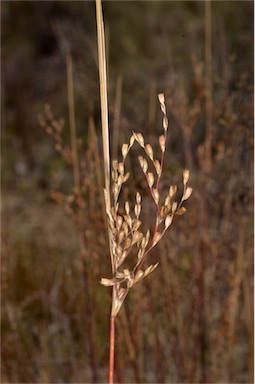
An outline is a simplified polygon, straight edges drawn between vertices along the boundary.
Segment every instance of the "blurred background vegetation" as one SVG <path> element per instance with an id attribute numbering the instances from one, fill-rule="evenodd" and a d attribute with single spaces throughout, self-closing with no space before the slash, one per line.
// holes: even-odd
<path id="1" fill-rule="evenodd" d="M 129 138 L 133 130 L 142 132 L 150 143 L 156 145 L 162 128 L 157 96 L 158 92 L 165 92 L 170 127 L 163 191 L 170 183 L 179 182 L 183 167 L 189 167 L 194 192 L 187 205 L 187 215 L 176 220 L 163 241 L 150 258 L 151 262 L 161 261 L 158 270 L 134 289 L 119 317 L 117 327 L 116 382 L 228 383 L 253 383 L 253 26 L 253 1 L 212 1 L 206 22 L 204 1 L 104 1 L 108 63 L 110 123 L 112 130 L 112 153 L 117 154 L 118 147 Z M 110 307 L 110 292 L 99 284 L 101 276 L 109 276 L 110 266 L 102 200 L 101 145 L 95 6 L 94 1 L 1 1 L 2 38 L 1 42 L 2 132 L 2 237 L 1 270 L 2 306 L 1 383 L 68 383 L 105 382 L 107 375 L 108 353 L 108 318 Z M 72 161 L 68 112 L 66 51 L 72 54 L 78 149 L 82 188 L 79 194 L 73 187 Z M 152 221 L 153 206 L 139 174 L 135 151 L 129 165 L 135 176 L 125 192 L 132 199 L 138 187 L 144 197 L 144 209 L 148 222 Z M 47 123 L 43 131 L 38 120 L 38 115 L 46 116 Z M 64 120 L 62 133 L 55 128 L 60 119 Z M 206 52 L 212 53 L 212 60 L 205 62 Z M 208 146 L 207 138 L 211 127 L 213 134 Z M 210 95 L 206 84 L 212 84 L 212 101 Z"/>

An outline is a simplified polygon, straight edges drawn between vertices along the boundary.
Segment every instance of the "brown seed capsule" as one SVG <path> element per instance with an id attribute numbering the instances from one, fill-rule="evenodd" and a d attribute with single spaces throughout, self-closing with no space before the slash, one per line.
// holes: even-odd
<path id="1" fill-rule="evenodd" d="M 118 164 L 118 170 L 121 175 L 125 174 L 124 173 L 124 166 L 123 162 L 122 162 Z"/>
<path id="2" fill-rule="evenodd" d="M 147 175 L 148 184 L 150 188 L 153 186 L 154 182 L 154 178 L 153 173 L 149 172 Z"/>
<path id="3" fill-rule="evenodd" d="M 176 213 L 176 215 L 182 215 L 186 212 L 186 208 L 185 207 L 181 207 Z"/>
<path id="4" fill-rule="evenodd" d="M 162 175 L 161 174 L 161 166 L 159 161 L 157 160 L 154 161 L 154 166 L 156 170 L 158 176 Z"/>
<path id="5" fill-rule="evenodd" d="M 192 193 L 192 188 L 190 187 L 189 186 L 186 190 L 182 199 L 183 201 L 188 199 L 191 195 Z"/>
<path id="6" fill-rule="evenodd" d="M 165 102 L 165 100 L 164 93 L 160 93 L 159 95 L 158 93 L 158 97 L 160 104 L 164 104 Z"/>
<path id="7" fill-rule="evenodd" d="M 120 229 L 123 221 L 123 218 L 121 216 L 117 216 L 116 223 L 118 229 Z"/>
<path id="8" fill-rule="evenodd" d="M 130 138 L 130 147 L 133 146 L 135 139 L 133 134 Z"/>
<path id="9" fill-rule="evenodd" d="M 118 164 L 117 160 L 113 160 L 112 163 L 112 165 L 113 169 L 117 171 L 118 169 Z"/>
<path id="10" fill-rule="evenodd" d="M 137 204 L 141 204 L 141 196 L 139 192 L 137 192 L 136 195 L 136 200 Z"/>
<path id="11" fill-rule="evenodd" d="M 135 278 L 135 282 L 139 281 L 143 276 L 144 274 L 145 273 L 141 270 L 139 270 L 136 275 Z"/>
<path id="12" fill-rule="evenodd" d="M 177 202 L 174 202 L 172 205 L 172 213 L 176 213 L 175 212 L 177 208 L 177 204 L 178 206 Z"/>
<path id="13" fill-rule="evenodd" d="M 141 205 L 140 204 L 136 204 L 134 210 L 134 212 L 137 218 L 138 218 L 141 212 Z"/>
<path id="14" fill-rule="evenodd" d="M 162 234 L 158 232 L 154 235 L 153 240 L 152 246 L 153 244 L 153 246 L 157 244 L 160 239 L 161 239 L 162 235 Z"/>
<path id="15" fill-rule="evenodd" d="M 125 158 L 128 152 L 129 148 L 128 144 L 123 144 L 122 147 L 122 154 L 123 158 Z"/>
<path id="16" fill-rule="evenodd" d="M 144 139 L 141 133 L 136 133 L 135 136 L 136 139 L 139 144 L 143 147 L 144 147 Z"/>
<path id="17" fill-rule="evenodd" d="M 101 277 L 100 283 L 105 286 L 113 286 L 114 284 L 113 280 L 112 279 L 102 278 Z"/>
<path id="18" fill-rule="evenodd" d="M 152 193 L 154 200 L 156 203 L 157 205 L 159 201 L 159 193 L 157 189 L 153 189 Z"/>
<path id="19" fill-rule="evenodd" d="M 162 152 L 165 152 L 165 148 L 166 140 L 165 135 L 161 135 L 159 138 L 159 142 L 160 146 Z"/>
<path id="20" fill-rule="evenodd" d="M 172 197 L 177 191 L 177 186 L 170 186 L 169 191 L 169 196 Z"/>
<path id="21" fill-rule="evenodd" d="M 151 160 L 153 160 L 153 152 L 152 148 L 150 144 L 146 144 L 145 149 L 146 153 L 147 153 Z"/>
<path id="22" fill-rule="evenodd" d="M 189 170 L 187 169 L 186 168 L 183 172 L 183 183 L 186 184 L 188 182 L 189 178 Z"/>
<path id="23" fill-rule="evenodd" d="M 165 228 L 167 228 L 171 225 L 173 218 L 173 216 L 172 215 L 168 215 L 165 220 Z"/>

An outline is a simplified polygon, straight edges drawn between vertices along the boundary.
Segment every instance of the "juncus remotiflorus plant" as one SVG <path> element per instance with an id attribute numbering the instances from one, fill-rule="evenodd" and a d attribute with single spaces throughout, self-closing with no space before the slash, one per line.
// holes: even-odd
<path id="1" fill-rule="evenodd" d="M 183 171 L 183 187 L 181 199 L 176 199 L 177 186 L 170 186 L 167 195 L 162 199 L 160 195 L 159 185 L 162 175 L 168 128 L 168 121 L 164 95 L 159 93 L 158 97 L 163 117 L 163 134 L 159 137 L 160 159 L 155 158 L 152 146 L 146 143 L 142 134 L 133 132 L 129 142 L 122 145 L 122 158 L 120 162 L 113 160 L 111 171 L 110 164 L 107 88 L 104 30 L 101 0 L 96 0 L 97 27 L 101 107 L 102 129 L 104 156 L 105 188 L 105 203 L 108 222 L 108 228 L 112 273 L 111 278 L 101 278 L 101 284 L 112 287 L 112 304 L 110 320 L 110 344 L 109 367 L 109 383 L 113 383 L 114 367 L 115 325 L 115 319 L 130 289 L 136 284 L 156 269 L 158 262 L 144 269 L 144 263 L 150 252 L 160 240 L 172 223 L 174 216 L 183 214 L 186 210 L 181 204 L 191 196 L 192 188 L 188 187 L 189 173 L 187 169 Z M 131 210 L 131 205 L 129 201 L 124 201 L 123 208 L 120 203 L 120 196 L 123 185 L 129 178 L 129 174 L 125 170 L 126 160 L 135 142 L 139 143 L 141 154 L 138 159 L 156 208 L 155 225 L 153 231 L 147 230 L 144 234 L 140 229 L 142 225 L 140 218 L 142 207 L 142 197 L 140 193 L 136 192 L 134 209 Z M 131 267 L 124 267 L 131 252 L 135 254 L 135 264 Z"/>

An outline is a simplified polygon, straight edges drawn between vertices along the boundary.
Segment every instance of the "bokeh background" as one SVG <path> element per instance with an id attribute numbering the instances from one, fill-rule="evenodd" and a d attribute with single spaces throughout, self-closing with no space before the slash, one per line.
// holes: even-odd
<path id="1" fill-rule="evenodd" d="M 157 270 L 134 288 L 119 315 L 117 326 L 116 382 L 187 383 L 253 383 L 253 1 L 211 1 L 211 8 L 202 1 L 186 1 L 104 1 L 109 89 L 109 112 L 113 157 L 117 156 L 122 143 L 128 140 L 133 130 L 141 132 L 157 153 L 158 138 L 162 130 L 157 92 L 165 92 L 169 121 L 169 138 L 161 194 L 165 193 L 169 185 L 181 182 L 182 168 L 190 168 L 190 183 L 194 191 L 186 205 L 187 213 L 174 221 L 165 237 L 150 256 L 150 263 L 161 262 Z M 75 383 L 106 382 L 109 346 L 108 336 L 110 305 L 110 290 L 99 284 L 100 277 L 110 277 L 110 263 L 102 198 L 102 159 L 95 5 L 93 1 L 1 1 L 2 174 L 1 331 L 1 383 Z M 74 189 L 68 106 L 66 53 L 72 56 L 78 154 L 82 187 L 79 193 Z M 139 170 L 135 146 L 128 165 L 133 176 L 124 193 L 132 202 L 137 188 L 143 196 L 144 218 L 149 226 L 153 225 L 153 205 Z M 46 123 L 43 130 L 38 119 L 39 114 Z"/>

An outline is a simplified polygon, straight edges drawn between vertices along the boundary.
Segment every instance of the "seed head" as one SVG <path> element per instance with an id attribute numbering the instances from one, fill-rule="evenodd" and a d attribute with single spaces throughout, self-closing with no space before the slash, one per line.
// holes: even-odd
<path id="1" fill-rule="evenodd" d="M 186 168 L 183 172 L 183 181 L 184 185 L 186 185 L 189 179 L 189 170 L 187 169 Z"/>
<path id="2" fill-rule="evenodd" d="M 150 188 L 153 186 L 154 182 L 154 177 L 153 173 L 149 172 L 147 175 L 148 184 Z"/>
<path id="3" fill-rule="evenodd" d="M 124 159 L 127 155 L 129 148 L 128 144 L 123 144 L 122 147 L 122 155 Z"/>

